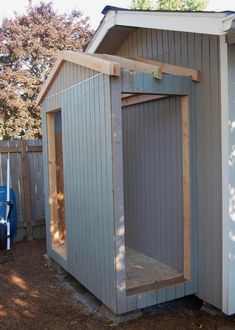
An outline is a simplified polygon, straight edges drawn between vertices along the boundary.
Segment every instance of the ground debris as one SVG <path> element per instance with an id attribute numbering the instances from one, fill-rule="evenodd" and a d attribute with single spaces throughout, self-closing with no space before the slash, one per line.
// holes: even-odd
<path id="1" fill-rule="evenodd" d="M 59 275 L 50 267 L 45 267 L 45 261 L 43 257 L 45 253 L 45 241 L 24 241 L 13 245 L 13 248 L 10 253 L 0 252 L 0 261 L 7 255 L 15 260 L 1 264 L 0 269 L 0 329 L 9 330 L 33 329 L 48 330 L 61 330 L 70 328 L 75 330 L 86 329 L 90 330 L 121 329 L 146 330 L 159 329 L 166 330 L 215 329 L 226 330 L 235 329 L 235 317 L 226 317 L 221 315 L 213 316 L 203 311 L 197 310 L 187 314 L 187 310 L 180 305 L 176 309 L 172 303 L 169 309 L 163 308 L 152 308 L 143 312 L 143 316 L 136 320 L 117 325 L 101 316 L 97 310 L 90 310 L 78 300 L 80 293 L 67 277 Z"/>

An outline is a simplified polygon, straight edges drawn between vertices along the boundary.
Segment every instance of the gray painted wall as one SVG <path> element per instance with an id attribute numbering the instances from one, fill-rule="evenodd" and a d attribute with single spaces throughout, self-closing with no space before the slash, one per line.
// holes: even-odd
<path id="1" fill-rule="evenodd" d="M 219 55 L 219 42 L 217 36 L 213 36 L 179 32 L 145 29 L 138 29 L 130 35 L 117 52 L 118 55 L 140 56 L 148 58 L 155 59 L 173 64 L 191 67 L 201 70 L 202 76 L 201 82 L 196 84 L 197 162 L 198 208 L 198 296 L 202 299 L 220 308 L 222 307 L 222 237 L 221 233 L 222 229 L 221 164 L 221 145 L 220 106 L 220 98 Z"/>
<path id="2" fill-rule="evenodd" d="M 61 107 L 61 95 L 62 97 L 61 91 L 65 90 L 65 89 L 74 85 L 98 73 L 97 71 L 91 70 L 73 63 L 67 62 L 65 62 L 62 66 L 59 73 L 53 83 L 48 92 L 47 97 L 47 111 L 49 111 L 57 109 Z"/>
<path id="3" fill-rule="evenodd" d="M 116 310 L 116 286 L 114 262 L 115 255 L 114 234 L 113 191 L 111 122 L 110 82 L 109 76 L 99 74 L 61 93 L 57 105 L 61 107 L 62 121 L 62 135 L 64 170 L 64 192 L 65 196 L 67 260 L 63 259 L 51 248 L 50 235 L 50 217 L 48 199 L 47 139 L 45 117 L 45 112 L 50 110 L 58 95 L 47 97 L 43 104 L 44 150 L 47 220 L 47 241 L 48 254 L 60 264 L 112 310 Z M 86 78 L 91 73 L 87 70 Z"/>
<path id="4" fill-rule="evenodd" d="M 229 102 L 229 159 L 228 163 L 229 167 L 228 171 L 229 177 L 229 218 L 228 231 L 224 233 L 225 235 L 226 242 L 228 245 L 228 254 L 226 255 L 227 259 L 223 261 L 227 264 L 227 268 L 228 274 L 227 279 L 227 306 L 228 314 L 235 313 L 235 213 L 234 209 L 235 195 L 235 157 L 234 153 L 235 147 L 235 132 L 234 128 L 235 118 L 235 45 L 229 45 L 228 48 L 228 84 L 229 88 L 228 92 Z"/>
<path id="5" fill-rule="evenodd" d="M 109 307 L 115 310 L 116 302 L 115 273 L 114 264 L 114 236 L 113 203 L 112 193 L 113 189 L 112 164 L 111 123 L 110 100 L 110 88 L 109 75 L 99 75 L 86 82 L 63 93 L 62 98 L 62 128 L 64 159 L 64 176 L 65 204 L 67 228 L 67 247 L 68 251 L 67 258 L 68 271 L 76 277 L 86 287 Z"/>
<path id="6" fill-rule="evenodd" d="M 181 101 L 179 97 L 171 97 L 166 99 L 123 108 L 122 115 L 123 125 L 124 179 L 125 213 L 125 230 L 126 244 L 135 249 L 145 254 L 173 267 L 179 271 L 183 271 L 183 225 L 182 221 L 183 217 L 182 210 L 183 203 L 182 198 L 182 148 L 181 113 Z"/>

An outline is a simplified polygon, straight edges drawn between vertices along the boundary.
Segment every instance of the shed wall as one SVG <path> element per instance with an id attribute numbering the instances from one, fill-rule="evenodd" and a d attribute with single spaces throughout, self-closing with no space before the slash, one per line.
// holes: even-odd
<path id="1" fill-rule="evenodd" d="M 73 63 L 69 62 L 65 62 L 62 66 L 60 70 L 48 92 L 47 97 L 47 111 L 52 110 L 54 110 L 60 108 L 61 104 L 61 99 L 62 93 L 60 92 L 88 78 L 93 76 L 98 73 L 97 71 L 89 69 Z"/>
<path id="2" fill-rule="evenodd" d="M 173 64 L 191 67 L 199 69 L 202 74 L 202 79 L 196 86 L 197 146 L 198 212 L 198 296 L 202 299 L 222 309 L 222 239 L 221 235 L 222 225 L 221 221 L 222 217 L 221 174 L 221 145 L 220 108 L 219 45 L 218 36 L 203 35 L 190 33 L 145 29 L 138 29 L 129 36 L 117 52 L 118 55 L 125 56 L 138 56 L 155 59 Z"/>
<path id="3" fill-rule="evenodd" d="M 229 205 L 226 206 L 229 207 L 229 217 L 227 229 L 224 233 L 225 245 L 227 248 L 224 263 L 226 263 L 227 275 L 225 279 L 226 283 L 226 302 L 227 306 L 226 306 L 228 314 L 235 313 L 235 249 L 235 214 L 234 210 L 235 190 L 235 157 L 234 153 L 235 147 L 235 132 L 234 128 L 235 118 L 235 45 L 228 45 L 228 88 L 229 110 L 229 161 L 228 159 L 229 168 L 228 172 L 229 178 L 229 185 L 227 188 L 229 191 Z"/>
<path id="4" fill-rule="evenodd" d="M 182 175 L 182 148 L 181 113 L 181 101 L 179 97 L 171 97 L 166 99 L 160 100 L 123 108 L 122 114 L 123 122 L 124 179 L 125 213 L 125 230 L 126 244 L 131 247 L 176 269 L 183 272 L 183 217 L 182 210 L 183 206 L 182 195 L 183 189 L 182 184 L 183 180 Z"/>
<path id="5" fill-rule="evenodd" d="M 95 295 L 111 308 L 115 310 L 116 298 L 114 258 L 114 242 L 113 195 L 111 125 L 110 84 L 108 76 L 100 74 L 64 92 L 62 96 L 62 129 L 64 160 L 64 178 L 65 204 L 67 228 L 67 258 L 68 270 L 72 274 Z"/>
<path id="6" fill-rule="evenodd" d="M 116 311 L 116 290 L 115 269 L 114 265 L 115 259 L 113 193 L 111 115 L 110 84 L 109 76 L 101 74 L 96 74 L 96 72 L 70 63 L 65 63 L 45 99 L 42 105 L 44 169 L 47 236 L 47 250 L 49 255 L 76 278 L 111 309 Z M 62 132 L 64 175 L 64 190 L 67 251 L 67 259 L 62 257 L 51 248 L 49 195 L 48 182 L 48 148 L 46 112 L 55 110 L 61 108 L 62 120 Z"/>

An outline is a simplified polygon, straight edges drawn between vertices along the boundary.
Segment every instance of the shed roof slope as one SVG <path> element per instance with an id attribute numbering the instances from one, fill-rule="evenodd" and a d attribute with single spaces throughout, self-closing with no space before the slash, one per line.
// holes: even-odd
<path id="1" fill-rule="evenodd" d="M 105 15 L 108 11 L 112 10 L 121 11 L 125 11 L 132 12 L 130 11 L 141 12 L 155 12 L 174 13 L 192 13 L 196 14 L 200 13 L 217 14 L 222 14 L 226 16 L 231 14 L 235 14 L 235 11 L 228 10 L 222 11 L 195 11 L 189 11 L 171 10 L 172 11 L 166 10 L 150 10 L 132 9 L 119 7 L 108 5 L 104 7 L 101 13 Z"/>
<path id="2" fill-rule="evenodd" d="M 110 6 L 106 6 L 103 10 L 104 17 L 89 44 L 86 50 L 87 53 L 102 52 L 107 51 L 107 46 L 110 45 L 110 50 L 112 53 L 112 47 L 116 47 L 112 41 L 113 40 L 119 44 L 123 42 L 123 38 L 126 38 L 128 34 L 133 31 L 130 29 L 143 28 L 188 32 L 215 35 L 223 35 L 233 28 L 233 22 L 235 19 L 235 12 L 231 11 L 214 12 L 210 11 L 200 11 L 196 12 L 188 11 L 168 11 L 146 10 L 135 10 Z"/>

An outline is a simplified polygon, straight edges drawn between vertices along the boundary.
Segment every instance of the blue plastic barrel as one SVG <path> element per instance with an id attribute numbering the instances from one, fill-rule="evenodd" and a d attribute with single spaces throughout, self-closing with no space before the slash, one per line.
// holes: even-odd
<path id="1" fill-rule="evenodd" d="M 9 216 L 10 222 L 10 232 L 11 240 L 15 238 L 17 233 L 18 224 L 17 217 L 16 204 L 16 200 L 14 191 L 10 188 L 10 200 L 12 203 L 11 211 Z M 0 186 L 0 219 L 5 219 L 6 217 L 6 208 L 7 206 L 6 201 L 7 187 L 5 186 Z M 7 245 L 7 225 L 5 224 L 0 224 L 0 249 L 6 249 Z"/>

